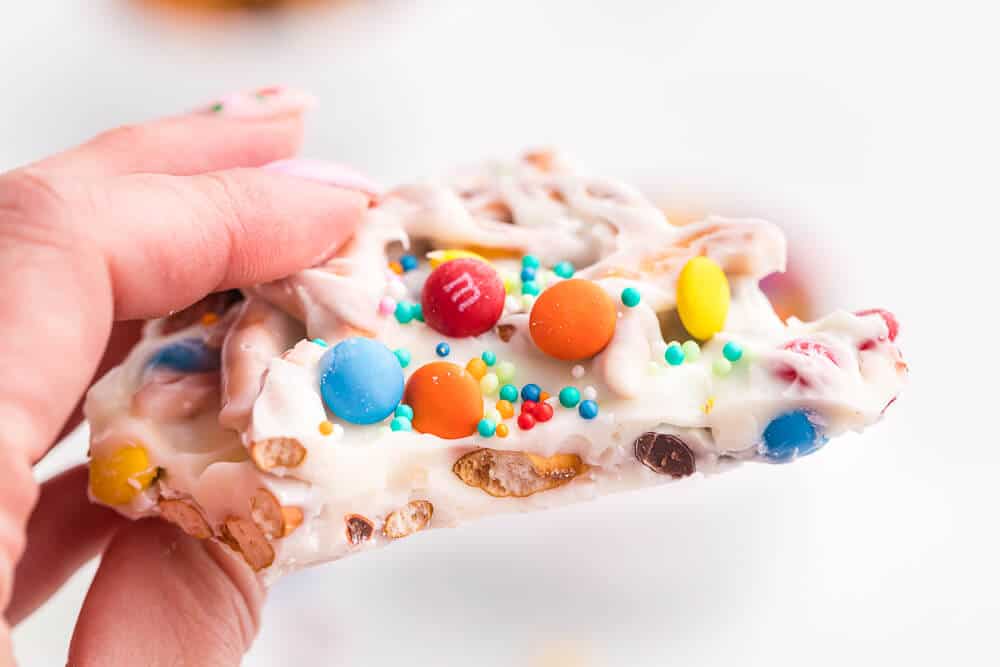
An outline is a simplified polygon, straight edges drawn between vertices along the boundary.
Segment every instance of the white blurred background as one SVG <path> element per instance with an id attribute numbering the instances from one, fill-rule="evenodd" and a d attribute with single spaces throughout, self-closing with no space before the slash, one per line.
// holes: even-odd
<path id="1" fill-rule="evenodd" d="M 10 168 L 82 140 L 107 127 L 191 108 L 232 90 L 279 82 L 311 89 L 323 100 L 309 127 L 304 153 L 354 164 L 390 184 L 486 156 L 513 155 L 530 145 L 560 146 L 596 172 L 637 182 L 678 208 L 767 215 L 791 229 L 809 263 L 825 267 L 820 298 L 827 305 L 891 308 L 903 323 L 902 345 L 911 366 L 911 385 L 881 424 L 792 466 L 749 466 L 735 472 L 541 514 L 484 521 L 458 529 L 421 534 L 387 549 L 291 576 L 274 587 L 259 637 L 245 664 L 545 666 L 734 665 L 994 665 L 1000 663 L 1000 559 L 996 379 L 1000 369 L 995 297 L 999 177 L 996 20 L 985 2 L 872 2 L 597 0 L 406 0 L 341 3 L 308 10 L 193 20 L 122 0 L 48 2 L 0 2 L 0 169 Z M 63 665 L 73 622 L 93 571 L 91 565 L 14 633 L 22 665 Z M 84 457 L 79 440 L 61 448 L 38 468 L 41 477 Z"/>

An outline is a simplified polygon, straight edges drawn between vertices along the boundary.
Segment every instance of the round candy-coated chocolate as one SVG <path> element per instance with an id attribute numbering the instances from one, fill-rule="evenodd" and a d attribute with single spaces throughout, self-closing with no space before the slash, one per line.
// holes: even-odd
<path id="1" fill-rule="evenodd" d="M 416 370 L 406 383 L 405 403 L 414 409 L 413 428 L 419 432 L 432 434 L 447 439 L 463 438 L 475 432 L 479 422 L 483 417 L 483 403 L 479 384 L 472 375 L 458 365 L 442 361 L 437 361 L 425 365 Z"/>
<path id="2" fill-rule="evenodd" d="M 560 390 L 559 397 L 560 404 L 564 407 L 569 408 L 575 407 L 580 402 L 580 392 L 576 387 L 570 386 L 566 386 Z"/>
<path id="3" fill-rule="evenodd" d="M 173 342 L 159 349 L 148 362 L 150 366 L 167 368 L 184 373 L 198 373 L 218 370 L 221 365 L 220 349 L 216 348 L 210 348 L 199 338 L 191 338 Z"/>
<path id="4" fill-rule="evenodd" d="M 326 351 L 320 361 L 320 389 L 324 403 L 336 415 L 346 421 L 357 424 L 371 424 L 381 421 L 393 413 L 403 393 L 404 377 L 398 358 L 382 343 L 368 338 L 356 337 L 346 339 Z"/>
<path id="5" fill-rule="evenodd" d="M 613 336 L 617 320 L 617 312 L 614 302 L 596 282 L 580 279 L 571 279 L 557 283 L 543 292 L 535 302 L 530 314 L 529 332 L 536 345 L 549 356 L 564 360 L 582 360 L 594 356 L 607 346 Z"/>
<path id="6" fill-rule="evenodd" d="M 825 440 L 817 431 L 816 427 L 808 412 L 801 410 L 795 410 L 780 415 L 771 421 L 765 429 L 763 435 L 763 455 L 768 459 L 774 462 L 788 462 L 800 456 L 804 456 L 817 450 L 824 444 Z"/>
<path id="7" fill-rule="evenodd" d="M 457 259 L 442 264 L 432 272 L 425 282 L 422 294 L 422 306 L 423 316 L 427 324 L 437 331 L 448 336 L 461 337 L 475 336 L 484 333 L 494 326 L 502 314 L 506 295 L 502 280 L 490 265 L 474 259 Z"/>
<path id="8" fill-rule="evenodd" d="M 521 397 L 526 401 L 531 401 L 538 402 L 541 392 L 541 388 L 535 383 L 525 384 L 521 391 Z"/>
<path id="9" fill-rule="evenodd" d="M 580 403 L 579 408 L 579 413 L 581 417 L 588 420 L 596 418 L 598 414 L 598 405 L 595 401 L 587 399 Z"/>
<path id="10" fill-rule="evenodd" d="M 706 340 L 718 333 L 724 327 L 730 303 L 730 288 L 728 280 L 722 268 L 713 260 L 702 255 L 688 260 L 678 276 L 676 298 L 678 314 L 685 328 L 695 339 Z"/>

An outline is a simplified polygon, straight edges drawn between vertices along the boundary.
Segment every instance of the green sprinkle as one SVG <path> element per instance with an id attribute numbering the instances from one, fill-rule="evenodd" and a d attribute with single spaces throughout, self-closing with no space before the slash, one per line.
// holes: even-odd
<path id="1" fill-rule="evenodd" d="M 415 320 L 422 322 L 424 322 L 424 317 L 422 309 L 422 304 L 418 303 L 414 303 L 411 307 L 411 311 Z"/>
<path id="2" fill-rule="evenodd" d="M 556 264 L 553 268 L 553 272 L 558 276 L 565 279 L 571 278 L 575 273 L 575 269 L 572 263 L 567 261 L 563 261 Z"/>
<path id="3" fill-rule="evenodd" d="M 481 356 L 481 359 L 485 362 L 487 366 L 491 367 L 497 362 L 496 355 L 491 351 L 484 351 Z"/>
<path id="4" fill-rule="evenodd" d="M 502 361 L 498 363 L 496 370 L 496 375 L 501 382 L 508 382 L 515 376 L 516 368 L 512 362 L 506 361 Z"/>
<path id="5" fill-rule="evenodd" d="M 395 308 L 394 315 L 398 322 L 402 324 L 408 323 L 413 319 L 414 315 L 412 304 L 405 302 L 399 302 Z"/>
<path id="6" fill-rule="evenodd" d="M 525 255 L 522 259 L 522 266 L 530 268 L 537 268 L 540 266 L 540 262 L 538 258 L 533 255 Z"/>
<path id="7" fill-rule="evenodd" d="M 668 364 L 675 366 L 681 365 L 685 361 L 686 355 L 682 346 L 675 341 L 669 344 L 665 350 L 664 357 Z"/>
<path id="8" fill-rule="evenodd" d="M 404 431 L 412 431 L 412 424 L 409 418 L 398 416 L 392 419 L 390 423 L 390 429 L 395 432 Z"/>
<path id="9" fill-rule="evenodd" d="M 214 113 L 218 113 L 222 111 L 224 107 L 223 103 L 215 103 L 210 107 L 210 111 Z"/>
<path id="10" fill-rule="evenodd" d="M 477 429 L 480 435 L 488 438 L 494 436 L 496 429 L 496 425 L 493 421 L 483 418 L 485 419 L 480 420 L 478 424 Z"/>
<path id="11" fill-rule="evenodd" d="M 732 369 L 732 363 L 727 359 L 723 358 L 719 358 L 713 361 L 713 373 L 719 376 L 725 376 L 729 374 Z"/>
<path id="12" fill-rule="evenodd" d="M 626 287 L 621 294 L 621 299 L 625 306 L 631 308 L 637 306 L 641 300 L 641 294 L 635 287 Z"/>
<path id="13" fill-rule="evenodd" d="M 412 421 L 414 414 L 412 407 L 406 404 L 399 404 L 394 411 L 394 415 L 398 417 L 403 417 Z"/>
<path id="14" fill-rule="evenodd" d="M 578 389 L 572 386 L 566 386 L 560 390 L 559 395 L 560 404 L 564 407 L 569 408 L 574 408 L 579 402 L 581 397 Z"/>
<path id="15" fill-rule="evenodd" d="M 743 357 L 743 349 L 737 344 L 729 340 L 723 347 L 723 355 L 729 362 L 737 362 Z"/>
<path id="16" fill-rule="evenodd" d="M 324 339 L 320 338 L 314 338 L 311 342 L 321 347 L 325 348 L 329 346 L 327 342 Z"/>
<path id="17" fill-rule="evenodd" d="M 537 296 L 540 293 L 541 289 L 537 281 L 530 280 L 522 283 L 522 293 L 525 295 Z"/>
<path id="18" fill-rule="evenodd" d="M 517 387 L 511 384 L 505 384 L 500 390 L 499 395 L 501 399 L 512 403 L 516 402 L 519 394 Z"/>
<path id="19" fill-rule="evenodd" d="M 409 351 L 405 349 L 400 348 L 395 350 L 394 353 L 399 363 L 402 368 L 406 368 L 410 363 L 411 359 L 411 355 Z"/>
<path id="20" fill-rule="evenodd" d="M 692 362 L 698 361 L 700 358 L 700 348 L 696 341 L 689 340 L 684 342 L 681 346 L 687 361 Z"/>

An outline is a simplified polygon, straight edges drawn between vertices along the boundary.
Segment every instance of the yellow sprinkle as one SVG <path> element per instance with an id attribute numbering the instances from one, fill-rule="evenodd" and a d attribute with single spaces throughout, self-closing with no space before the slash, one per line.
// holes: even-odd
<path id="1" fill-rule="evenodd" d="M 332 423 L 325 420 L 319 423 L 319 431 L 322 435 L 327 436 L 333 433 L 334 427 Z"/>
<path id="2" fill-rule="evenodd" d="M 432 269 L 436 268 L 447 261 L 463 258 L 470 258 L 489 263 L 487 259 L 476 253 L 468 250 L 458 249 L 447 249 L 443 250 L 437 250 L 429 252 L 426 256 Z"/>
<path id="3" fill-rule="evenodd" d="M 489 395 L 496 393 L 499 387 L 499 380 L 497 375 L 493 373 L 486 373 L 480 381 L 481 393 Z"/>
<path id="4" fill-rule="evenodd" d="M 481 380 L 487 372 L 487 364 L 480 358 L 473 358 L 467 363 L 466 370 L 477 380 Z"/>
<path id="5" fill-rule="evenodd" d="M 201 323 L 206 326 L 211 325 L 218 321 L 218 315 L 214 312 L 208 312 L 203 315 L 201 319 Z"/>
<path id="6" fill-rule="evenodd" d="M 503 438 L 507 436 L 509 431 L 509 427 L 505 423 L 501 423 L 496 426 L 495 434 L 499 437 Z"/>
<path id="7" fill-rule="evenodd" d="M 709 414 L 712 410 L 714 406 L 714 397 L 709 397 L 703 406 L 703 410 L 705 414 Z"/>

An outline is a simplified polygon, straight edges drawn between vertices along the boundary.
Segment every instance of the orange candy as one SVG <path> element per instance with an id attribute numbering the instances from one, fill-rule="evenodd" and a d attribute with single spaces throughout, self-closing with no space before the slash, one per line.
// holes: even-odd
<path id="1" fill-rule="evenodd" d="M 404 271 L 401 263 L 397 261 L 389 262 L 389 267 L 392 271 L 398 275 L 401 275 Z"/>
<path id="2" fill-rule="evenodd" d="M 465 369 L 477 380 L 481 380 L 487 371 L 487 365 L 481 358 L 474 358 L 468 362 Z"/>
<path id="3" fill-rule="evenodd" d="M 496 430 L 495 432 L 498 437 L 503 438 L 507 436 L 509 432 L 509 428 L 507 424 L 501 423 L 496 426 Z"/>
<path id="4" fill-rule="evenodd" d="M 407 382 L 403 399 L 414 411 L 413 426 L 416 431 L 435 435 L 447 439 L 461 438 L 473 434 L 483 416 L 483 406 L 479 383 L 471 373 L 452 363 L 440 361 L 427 364 L 416 370 Z"/>
<path id="5" fill-rule="evenodd" d="M 531 309 L 529 332 L 536 345 L 549 356 L 568 361 L 583 360 L 594 356 L 607 346 L 614 334 L 617 318 L 615 303 L 607 293 L 596 283 L 583 279 L 572 279 L 559 282 L 542 292 Z"/>
<path id="6" fill-rule="evenodd" d="M 501 400 L 496 403 L 496 408 L 503 418 L 507 419 L 511 418 L 514 414 L 514 407 L 509 401 L 505 400 Z"/>

